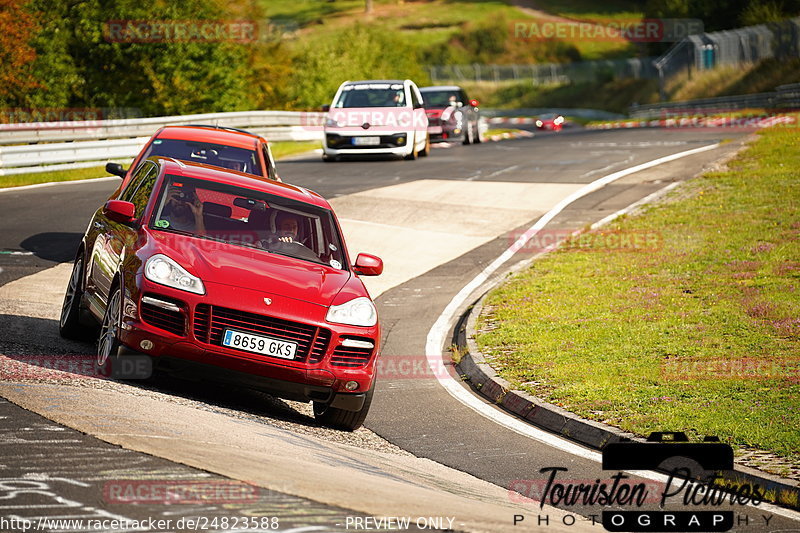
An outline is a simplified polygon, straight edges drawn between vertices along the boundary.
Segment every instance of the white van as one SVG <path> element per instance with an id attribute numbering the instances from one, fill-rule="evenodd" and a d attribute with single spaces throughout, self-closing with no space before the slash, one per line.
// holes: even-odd
<path id="1" fill-rule="evenodd" d="M 427 130 L 428 122 L 419 88 L 410 80 L 368 80 L 364 81 L 346 81 L 339 88 L 329 108 L 324 108 L 327 112 L 324 128 L 323 161 L 334 161 L 343 156 L 356 156 L 368 154 L 383 154 L 400 156 L 409 159 L 428 155 L 430 148 Z"/>

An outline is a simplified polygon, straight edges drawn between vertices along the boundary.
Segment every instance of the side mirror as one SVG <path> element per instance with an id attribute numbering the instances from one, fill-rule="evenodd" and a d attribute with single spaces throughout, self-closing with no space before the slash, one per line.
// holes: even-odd
<path id="1" fill-rule="evenodd" d="M 470 105 L 474 107 L 478 107 L 479 105 L 479 101 L 475 99 L 470 100 Z"/>
<path id="2" fill-rule="evenodd" d="M 106 163 L 105 169 L 108 173 L 119 176 L 119 177 L 124 178 L 126 175 L 127 171 L 123 168 L 121 164 L 109 162 L 110 163 Z"/>
<path id="3" fill-rule="evenodd" d="M 133 203 L 119 200 L 110 200 L 104 205 L 103 213 L 110 219 L 116 222 L 123 223 L 128 223 L 134 220 L 135 214 L 135 207 Z"/>
<path id="4" fill-rule="evenodd" d="M 330 109 L 330 105 L 328 104 L 324 104 L 326 105 L 321 106 L 321 111 L 324 112 L 328 112 Z"/>
<path id="5" fill-rule="evenodd" d="M 369 254 L 361 253 L 357 256 L 354 269 L 357 274 L 367 276 L 377 276 L 381 274 L 383 270 L 383 262 L 379 257 Z"/>

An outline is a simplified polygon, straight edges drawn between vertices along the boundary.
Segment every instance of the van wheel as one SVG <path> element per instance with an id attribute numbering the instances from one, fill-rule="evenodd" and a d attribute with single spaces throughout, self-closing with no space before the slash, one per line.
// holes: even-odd
<path id="1" fill-rule="evenodd" d="M 412 152 L 403 157 L 406 160 L 416 160 L 418 155 L 418 152 L 416 146 L 416 140 L 415 138 L 412 142 Z"/>
<path id="2" fill-rule="evenodd" d="M 475 123 L 475 134 L 473 138 L 474 140 L 474 144 L 478 144 L 483 142 L 483 137 L 481 131 L 481 123 L 479 118 Z"/>
<path id="3" fill-rule="evenodd" d="M 422 157 L 426 157 L 429 155 L 431 146 L 430 139 L 429 135 L 426 135 L 426 141 L 425 146 L 423 150 L 419 152 L 419 156 Z"/>

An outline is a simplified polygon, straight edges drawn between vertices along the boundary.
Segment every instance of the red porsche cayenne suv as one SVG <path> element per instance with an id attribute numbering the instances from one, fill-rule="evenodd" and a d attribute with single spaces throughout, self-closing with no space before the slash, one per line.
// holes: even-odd
<path id="1" fill-rule="evenodd" d="M 384 263 L 375 256 L 360 253 L 351 265 L 337 219 L 326 199 L 303 188 L 242 173 L 163 157 L 148 158 L 93 216 L 77 253 L 59 321 L 62 337 L 78 338 L 100 326 L 96 363 L 102 370 L 119 363 L 128 355 L 149 356 L 158 369 L 176 373 L 204 374 L 216 379 L 266 391 L 291 400 L 312 401 L 316 418 L 323 424 L 351 430 L 361 426 L 372 401 L 380 335 L 377 311 L 359 276 L 380 275 Z"/>

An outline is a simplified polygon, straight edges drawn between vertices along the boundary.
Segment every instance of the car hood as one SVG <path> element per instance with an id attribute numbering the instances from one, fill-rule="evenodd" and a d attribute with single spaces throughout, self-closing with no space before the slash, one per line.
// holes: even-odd
<path id="1" fill-rule="evenodd" d="M 152 249 L 152 253 L 161 253 L 176 261 L 193 274 L 201 278 L 204 283 L 213 283 L 246 288 L 324 306 L 330 306 L 336 296 L 352 277 L 352 273 L 327 266 L 264 251 L 163 232 L 154 232 L 153 236 L 158 245 Z"/>

